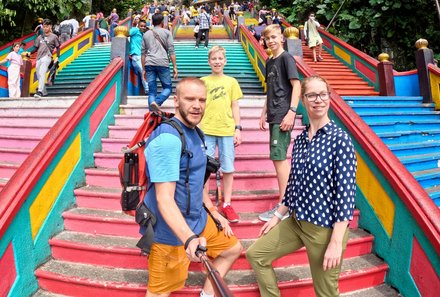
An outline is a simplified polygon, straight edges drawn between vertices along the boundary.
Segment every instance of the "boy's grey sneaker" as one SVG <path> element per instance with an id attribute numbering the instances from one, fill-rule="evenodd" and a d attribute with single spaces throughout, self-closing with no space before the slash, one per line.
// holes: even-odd
<path id="1" fill-rule="evenodd" d="M 273 208 L 265 212 L 264 212 L 259 215 L 259 219 L 266 222 L 271 220 L 274 216 L 275 211 L 277 210 L 280 205 L 278 202 Z M 283 220 L 289 217 L 289 216 L 287 213 L 285 216 L 284 214 Z"/>

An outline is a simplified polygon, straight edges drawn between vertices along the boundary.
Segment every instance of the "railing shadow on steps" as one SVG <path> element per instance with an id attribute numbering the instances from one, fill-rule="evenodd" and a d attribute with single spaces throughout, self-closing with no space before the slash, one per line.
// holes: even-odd
<path id="1" fill-rule="evenodd" d="M 397 288 L 405 296 L 435 296 L 431 292 L 438 292 L 440 268 L 440 211 L 412 175 L 374 132 L 344 101 L 337 93 L 333 91 L 330 114 L 332 119 L 347 131 L 353 139 L 358 157 L 357 193 L 356 204 L 361 213 L 360 220 L 361 227 L 371 232 L 375 237 L 374 251 L 387 262 L 390 268 L 387 278 L 387 282 Z M 243 24 L 240 28 L 240 40 L 249 58 L 260 78 L 264 81 L 266 54 L 259 44 Z M 317 74 L 299 57 L 295 57 L 298 69 L 301 75 L 305 77 Z M 301 105 L 299 111 L 307 122 L 305 110 Z"/>
<path id="2" fill-rule="evenodd" d="M 101 139 L 104 135 L 108 135 L 108 125 L 114 122 L 114 114 L 118 111 L 120 102 L 123 62 L 122 58 L 115 58 L 95 79 L 49 131 L 17 170 L 0 193 L 0 268 L 2 276 L 2 295 L 17 296 L 29 296 L 39 287 L 33 271 L 51 255 L 48 241 L 54 234 L 60 232 L 63 228 L 63 220 L 61 214 L 65 209 L 73 206 L 75 202 L 73 189 L 85 183 L 85 177 L 84 168 L 94 166 L 93 153 L 101 149 Z"/>
<path id="3" fill-rule="evenodd" d="M 440 265 L 440 210 L 413 176 L 365 122 L 354 112 L 337 93 L 333 91 L 330 112 L 331 118 L 347 131 L 353 139 L 358 159 L 356 207 L 361 211 L 360 226 L 369 231 L 375 236 L 374 251 L 386 261 L 390 268 L 387 278 L 387 282 L 398 289 L 405 296 L 435 296 L 431 294 L 439 287 Z M 301 58 L 295 57 L 296 62 L 299 70 L 305 77 L 316 74 Z M 302 117 L 307 121 L 305 112 Z"/>

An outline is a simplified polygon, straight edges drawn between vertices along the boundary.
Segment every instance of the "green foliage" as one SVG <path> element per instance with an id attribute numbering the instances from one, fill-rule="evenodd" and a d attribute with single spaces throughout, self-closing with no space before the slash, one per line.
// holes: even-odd
<path id="1" fill-rule="evenodd" d="M 66 15 L 82 17 L 85 11 L 90 9 L 90 0 L 71 0 L 67 1 L 63 0 L 4 0 L 0 2 L 0 39 L 3 44 L 30 32 L 35 28 L 37 17 L 48 18 L 55 22 L 59 21 Z"/>
<path id="2" fill-rule="evenodd" d="M 373 57 L 377 57 L 382 52 L 388 53 L 394 62 L 394 69 L 401 71 L 415 68 L 414 45 L 416 40 L 423 38 L 429 40 L 429 47 L 436 53 L 440 53 L 440 27 L 435 2 L 430 0 L 403 0 L 399 1 L 387 0 L 347 0 L 328 30 L 333 34 L 358 49 Z M 262 0 L 259 5 L 276 8 L 285 16 L 287 21 L 295 26 L 304 24 L 310 11 L 315 11 L 318 20 L 322 25 L 327 26 L 333 17 L 343 1 L 337 0 L 296 0 L 292 2 L 286 1 Z"/>

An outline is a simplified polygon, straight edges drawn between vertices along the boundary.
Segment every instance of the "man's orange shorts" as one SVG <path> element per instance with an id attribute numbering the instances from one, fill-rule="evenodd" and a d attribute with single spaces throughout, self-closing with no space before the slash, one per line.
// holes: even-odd
<path id="1" fill-rule="evenodd" d="M 150 254 L 148 259 L 149 273 L 148 291 L 157 294 L 169 293 L 177 290 L 183 287 L 188 276 L 188 268 L 190 263 L 183 246 L 172 246 L 158 243 L 154 243 L 151 248 Z M 224 251 L 234 246 L 238 241 L 235 236 L 227 237 L 223 231 L 219 232 L 212 218 L 208 215 L 207 223 L 200 237 L 205 237 L 207 242 L 207 255 L 212 258 L 215 258 Z"/>

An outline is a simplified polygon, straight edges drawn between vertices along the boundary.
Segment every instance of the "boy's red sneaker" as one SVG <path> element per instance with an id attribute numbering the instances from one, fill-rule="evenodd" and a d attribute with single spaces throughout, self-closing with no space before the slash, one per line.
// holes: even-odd
<path id="1" fill-rule="evenodd" d="M 234 223 L 238 222 L 239 221 L 239 217 L 235 211 L 230 204 L 225 207 L 221 207 L 221 211 L 229 222 Z"/>

